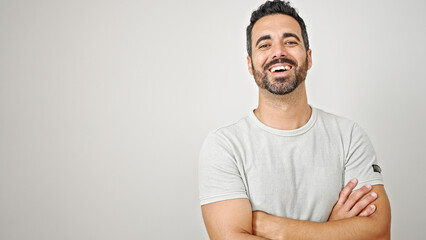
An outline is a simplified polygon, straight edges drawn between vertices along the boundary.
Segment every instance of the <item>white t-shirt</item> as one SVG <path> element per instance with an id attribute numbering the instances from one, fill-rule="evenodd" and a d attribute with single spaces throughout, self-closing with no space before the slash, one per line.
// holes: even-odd
<path id="1" fill-rule="evenodd" d="M 355 123 L 347 119 L 328 113 L 316 108 L 312 108 L 312 113 L 309 121 L 303 127 L 293 130 L 280 130 L 269 127 L 260 122 L 252 112 L 246 117 L 234 124 L 215 130 L 208 135 L 201 149 L 199 165 L 199 189 L 201 205 L 229 199 L 248 198 L 251 203 L 253 211 L 260 210 L 273 215 L 295 219 L 323 222 L 327 220 L 342 188 L 353 178 L 358 178 L 358 188 L 367 183 L 372 185 L 383 184 L 383 180 L 378 168 L 376 156 L 372 145 L 364 131 Z"/>

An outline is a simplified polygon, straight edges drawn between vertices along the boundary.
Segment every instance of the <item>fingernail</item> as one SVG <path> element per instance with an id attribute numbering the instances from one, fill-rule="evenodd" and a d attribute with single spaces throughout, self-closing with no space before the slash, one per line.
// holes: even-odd
<path id="1" fill-rule="evenodd" d="M 349 182 L 354 183 L 358 182 L 357 181 L 357 179 L 353 179 Z"/>
<path id="2" fill-rule="evenodd" d="M 375 205 L 370 205 L 370 206 L 374 211 L 376 209 Z"/>
<path id="3" fill-rule="evenodd" d="M 369 190 L 373 187 L 369 184 L 367 184 L 365 185 L 368 190 Z"/>
<path id="4" fill-rule="evenodd" d="M 371 195 L 372 196 L 375 198 L 377 197 L 377 194 L 374 192 L 372 192 Z"/>

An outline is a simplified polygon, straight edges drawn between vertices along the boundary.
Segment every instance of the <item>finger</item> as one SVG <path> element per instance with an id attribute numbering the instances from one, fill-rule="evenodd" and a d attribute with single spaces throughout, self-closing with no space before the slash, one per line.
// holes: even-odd
<path id="1" fill-rule="evenodd" d="M 369 184 L 364 185 L 364 186 L 357 190 L 352 192 L 349 197 L 345 204 L 344 208 L 348 211 L 352 209 L 357 202 L 369 192 L 372 188 L 373 187 Z"/>
<path id="2" fill-rule="evenodd" d="M 342 190 L 339 195 L 339 199 L 337 203 L 343 205 L 345 203 L 352 192 L 352 190 L 356 187 L 357 183 L 357 179 L 352 179 L 352 180 L 347 183 L 347 184 Z"/>
<path id="3" fill-rule="evenodd" d="M 362 211 L 358 216 L 367 217 L 374 213 L 376 209 L 376 206 L 375 205 L 371 205 L 369 206 Z"/>
<path id="4" fill-rule="evenodd" d="M 350 210 L 351 215 L 353 216 L 357 216 L 364 209 L 370 204 L 374 201 L 376 200 L 377 196 L 378 195 L 374 192 L 371 193 L 367 195 L 367 196 L 356 203 L 354 207 Z"/>

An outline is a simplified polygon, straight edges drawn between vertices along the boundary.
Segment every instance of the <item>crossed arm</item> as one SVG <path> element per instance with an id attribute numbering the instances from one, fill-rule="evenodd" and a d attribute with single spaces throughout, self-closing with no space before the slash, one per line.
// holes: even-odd
<path id="1" fill-rule="evenodd" d="M 248 199 L 236 199 L 217 202 L 202 206 L 202 210 L 204 221 L 211 240 L 215 240 L 230 239 L 234 240 L 245 239 L 300 239 L 355 240 L 360 239 L 367 240 L 371 239 L 378 240 L 382 240 L 390 239 L 390 204 L 383 186 L 381 185 L 375 185 L 371 187 L 365 186 L 353 192 L 356 182 L 349 182 L 347 186 L 343 189 L 328 221 L 322 223 L 298 220 L 274 216 L 261 212 L 253 212 L 250 203 Z"/>

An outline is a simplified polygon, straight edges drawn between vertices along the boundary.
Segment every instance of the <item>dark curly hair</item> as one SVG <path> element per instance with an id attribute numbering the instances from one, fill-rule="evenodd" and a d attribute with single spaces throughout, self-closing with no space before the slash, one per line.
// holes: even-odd
<path id="1" fill-rule="evenodd" d="M 274 14 L 282 14 L 290 16 L 294 18 L 299 24 L 301 28 L 304 45 L 307 51 L 309 48 L 309 43 L 308 36 L 305 24 L 303 20 L 299 15 L 296 9 L 293 8 L 288 1 L 274 0 L 272 1 L 268 1 L 263 4 L 256 10 L 251 14 L 250 23 L 247 27 L 246 31 L 247 45 L 247 51 L 249 56 L 253 55 L 252 54 L 252 46 L 251 48 L 252 38 L 251 40 L 252 29 L 255 23 L 262 17 Z"/>

